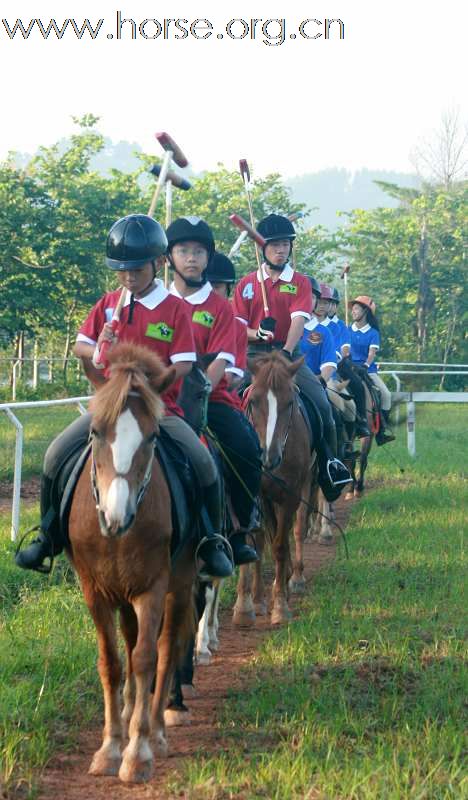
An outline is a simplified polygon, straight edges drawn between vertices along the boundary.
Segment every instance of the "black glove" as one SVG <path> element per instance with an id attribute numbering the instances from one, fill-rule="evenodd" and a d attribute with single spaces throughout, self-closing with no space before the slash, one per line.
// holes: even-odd
<path id="1" fill-rule="evenodd" d="M 323 377 L 321 375 L 319 378 L 320 382 L 325 390 L 326 388 L 327 390 L 327 384 Z"/>
<path id="2" fill-rule="evenodd" d="M 274 337 L 274 333 L 276 325 L 276 320 L 272 317 L 265 317 L 260 323 L 257 332 L 257 338 L 258 338 L 264 341 L 271 342 Z"/>

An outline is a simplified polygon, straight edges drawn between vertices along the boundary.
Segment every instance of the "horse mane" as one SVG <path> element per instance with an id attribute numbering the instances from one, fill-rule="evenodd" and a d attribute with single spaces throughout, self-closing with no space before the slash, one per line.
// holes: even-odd
<path id="1" fill-rule="evenodd" d="M 255 371 L 255 381 L 257 385 L 264 385 L 266 389 L 278 390 L 291 383 L 293 377 L 290 370 L 290 363 L 276 350 L 264 356 L 261 356 L 254 360 L 258 367 Z"/>
<path id="2" fill-rule="evenodd" d="M 115 424 L 125 405 L 131 392 L 137 393 L 149 415 L 158 420 L 163 414 L 164 406 L 158 390 L 167 373 L 167 369 L 159 357 L 144 347 L 131 343 L 124 342 L 118 344 L 110 350 L 108 358 L 109 363 L 108 380 L 102 387 L 98 389 L 90 404 L 90 408 L 95 422 L 106 426 Z"/>

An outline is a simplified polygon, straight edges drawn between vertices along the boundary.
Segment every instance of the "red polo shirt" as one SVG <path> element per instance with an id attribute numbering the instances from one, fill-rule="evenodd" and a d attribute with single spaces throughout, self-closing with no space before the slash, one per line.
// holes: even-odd
<path id="1" fill-rule="evenodd" d="M 214 355 L 218 358 L 224 359 L 230 366 L 234 366 L 236 361 L 236 332 L 234 316 L 230 303 L 213 291 L 211 285 L 208 281 L 199 290 L 183 299 L 190 312 L 197 356 Z M 228 391 L 226 378 L 224 376 L 210 395 L 210 402 L 218 402 L 225 403 L 240 409 L 241 405 L 236 393 L 232 393 Z M 172 283 L 170 290 L 177 298 L 182 297 Z"/>
<path id="2" fill-rule="evenodd" d="M 265 286 L 269 308 L 269 315 L 276 320 L 274 343 L 284 343 L 287 338 L 292 319 L 298 316 L 304 317 L 306 321 L 310 320 L 313 304 L 312 294 L 310 282 L 307 277 L 293 270 L 288 263 L 283 269 L 277 281 L 273 283 L 262 264 Z M 233 302 L 234 315 L 245 325 L 253 329 L 257 329 L 261 321 L 266 315 L 264 310 L 259 272 L 255 271 L 242 278 L 237 285 Z"/>
<path id="3" fill-rule="evenodd" d="M 132 322 L 128 324 L 130 297 L 128 290 L 125 303 L 121 313 L 117 334 L 120 341 L 127 341 L 142 345 L 156 353 L 167 366 L 183 361 L 196 361 L 195 345 L 189 315 L 185 304 L 170 294 L 161 281 L 155 280 L 155 287 L 151 293 L 140 299 L 135 298 L 134 312 Z M 120 296 L 120 289 L 103 296 L 93 308 L 85 321 L 80 328 L 76 340 L 95 345 L 105 323 L 111 321 L 113 312 Z M 184 414 L 177 404 L 182 378 L 171 385 L 162 396 L 166 406 L 166 414 Z"/>

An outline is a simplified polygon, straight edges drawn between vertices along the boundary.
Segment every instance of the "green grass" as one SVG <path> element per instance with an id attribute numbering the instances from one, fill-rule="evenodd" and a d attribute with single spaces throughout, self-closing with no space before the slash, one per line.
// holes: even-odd
<path id="1" fill-rule="evenodd" d="M 78 411 L 75 406 L 58 406 L 33 409 L 16 410 L 15 414 L 23 426 L 24 432 L 22 477 L 26 478 L 41 472 L 43 456 L 48 445 L 56 435 L 77 417 Z M 0 451 L 0 480 L 13 480 L 13 473 L 16 429 L 4 412 L 0 412 L 0 440 L 2 444 Z"/>
<path id="2" fill-rule="evenodd" d="M 390 798 L 460 798 L 468 796 L 463 748 L 467 717 L 468 683 L 466 665 L 466 567 L 463 538 L 466 512 L 466 494 L 462 480 L 467 441 L 467 413 L 458 407 L 417 407 L 417 459 L 415 463 L 407 456 L 405 431 L 401 430 L 396 445 L 375 450 L 368 475 L 380 484 L 355 507 L 347 532 L 351 559 L 346 561 L 341 551 L 337 560 L 314 581 L 313 592 L 303 601 L 301 619 L 267 638 L 253 665 L 244 671 L 243 692 L 233 692 L 222 713 L 218 732 L 225 746 L 220 756 L 194 758 L 171 787 L 175 794 L 183 789 L 189 798 L 269 798 L 273 799 Z M 390 458 L 390 450 L 405 470 L 403 474 Z"/>
<path id="3" fill-rule="evenodd" d="M 352 558 L 347 563 L 343 554 L 314 581 L 313 593 L 304 600 L 300 620 L 267 638 L 252 667 L 245 670 L 242 693 L 233 693 L 223 711 L 219 731 L 226 749 L 217 757 L 192 759 L 170 792 L 185 790 L 189 798 L 266 798 L 325 800 L 340 798 L 460 798 L 468 795 L 463 784 L 462 739 L 468 685 L 464 674 L 466 598 L 463 579 L 463 472 L 466 447 L 466 413 L 458 407 L 417 407 L 417 462 L 407 456 L 404 430 L 394 446 L 378 449 L 371 456 L 369 478 L 380 483 L 355 508 L 347 533 Z M 62 557 L 50 579 L 20 571 L 13 566 L 8 514 L 0 516 L 0 785 L 13 796 L 17 787 L 32 798 L 41 771 L 53 753 L 73 747 L 82 728 L 102 721 L 102 700 L 96 669 L 95 633 L 79 591 Z M 22 530 L 37 521 L 37 507 L 22 513 Z M 406 470 L 403 475 L 390 458 L 390 451 Z"/>

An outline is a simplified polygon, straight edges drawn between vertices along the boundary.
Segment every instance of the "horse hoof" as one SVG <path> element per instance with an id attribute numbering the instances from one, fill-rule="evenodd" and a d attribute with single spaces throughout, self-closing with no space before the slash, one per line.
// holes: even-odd
<path id="1" fill-rule="evenodd" d="M 345 501 L 348 501 L 354 499 L 354 493 L 352 492 L 347 492 L 344 496 Z"/>
<path id="2" fill-rule="evenodd" d="M 155 737 L 154 748 L 154 752 L 157 757 L 162 758 L 167 758 L 169 750 L 168 743 L 163 733 L 159 732 Z"/>
<path id="3" fill-rule="evenodd" d="M 268 612 L 267 604 L 265 600 L 260 602 L 256 602 L 254 605 L 255 609 L 255 614 L 258 616 L 266 616 Z"/>
<path id="4" fill-rule="evenodd" d="M 211 663 L 212 659 L 212 655 L 209 651 L 205 651 L 205 652 L 196 653 L 195 662 L 198 665 L 208 665 Z"/>
<path id="5" fill-rule="evenodd" d="M 291 612 L 287 609 L 282 608 L 280 609 L 273 609 L 271 616 L 271 624 L 276 625 L 287 624 L 291 620 L 292 616 Z"/>
<path id="6" fill-rule="evenodd" d="M 318 539 L 318 543 L 321 545 L 329 546 L 333 544 L 334 542 L 334 536 L 330 534 L 328 535 L 320 535 Z"/>
<path id="7" fill-rule="evenodd" d="M 117 775 L 123 783 L 143 783 L 149 781 L 152 776 L 153 770 L 153 764 L 152 760 L 140 761 L 132 759 L 124 760 Z"/>
<path id="8" fill-rule="evenodd" d="M 211 639 L 210 637 L 209 644 L 210 650 L 217 652 L 219 648 L 219 640 L 217 639 Z"/>
<path id="9" fill-rule="evenodd" d="M 89 774 L 95 776 L 110 776 L 114 777 L 118 775 L 121 766 L 122 760 L 121 756 L 110 757 L 103 754 L 98 751 L 94 756 L 88 771 Z"/>
<path id="10" fill-rule="evenodd" d="M 354 498 L 361 498 L 363 493 L 361 490 L 354 490 Z"/>
<path id="11" fill-rule="evenodd" d="M 171 727 L 186 726 L 190 725 L 192 721 L 190 712 L 177 709 L 167 708 L 164 713 L 164 720 L 166 727 Z"/>
<path id="12" fill-rule="evenodd" d="M 193 685 L 194 684 L 182 684 L 181 687 L 182 692 L 184 699 L 192 699 L 197 697 L 198 695 L 197 691 Z"/>
<path id="13" fill-rule="evenodd" d="M 288 584 L 290 592 L 294 594 L 301 594 L 305 592 L 306 582 L 304 577 L 293 579 L 291 578 Z"/>
<path id="14" fill-rule="evenodd" d="M 243 612 L 234 610 L 232 622 L 235 627 L 244 628 L 250 628 L 254 627 L 255 623 L 256 616 L 255 611 L 247 611 Z"/>

